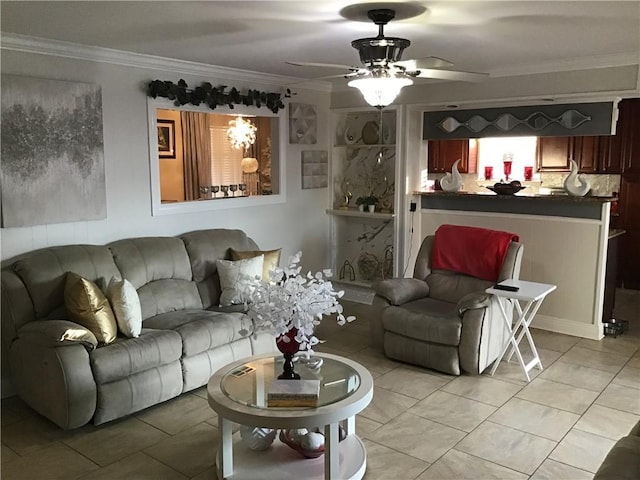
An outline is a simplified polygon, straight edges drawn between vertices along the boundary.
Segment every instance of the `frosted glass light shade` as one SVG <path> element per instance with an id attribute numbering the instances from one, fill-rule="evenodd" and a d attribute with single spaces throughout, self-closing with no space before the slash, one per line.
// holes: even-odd
<path id="1" fill-rule="evenodd" d="M 259 166 L 259 164 L 256 158 L 252 157 L 246 157 L 242 159 L 241 164 L 241 168 L 244 174 L 245 173 L 253 173 L 257 171 Z"/>
<path id="2" fill-rule="evenodd" d="M 361 92 L 366 102 L 370 105 L 379 108 L 385 107 L 393 102 L 403 87 L 413 84 L 412 80 L 408 78 L 388 77 L 372 77 L 353 80 L 348 83 L 348 86 L 356 88 Z"/>

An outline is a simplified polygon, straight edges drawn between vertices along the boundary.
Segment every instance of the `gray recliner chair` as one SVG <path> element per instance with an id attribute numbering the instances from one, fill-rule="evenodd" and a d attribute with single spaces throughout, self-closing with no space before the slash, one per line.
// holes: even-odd
<path id="1" fill-rule="evenodd" d="M 508 337 L 508 331 L 499 309 L 497 297 L 484 293 L 494 282 L 451 271 L 431 269 L 431 261 L 434 236 L 426 236 L 417 255 L 413 278 L 383 280 L 374 284 L 373 317 L 371 321 L 372 338 L 375 346 L 383 349 L 385 355 L 393 359 L 459 376 L 462 371 L 472 374 L 480 374 L 497 358 Z M 512 241 L 509 245 L 497 282 L 519 277 L 524 245 Z M 509 315 L 513 309 L 506 309 Z"/>

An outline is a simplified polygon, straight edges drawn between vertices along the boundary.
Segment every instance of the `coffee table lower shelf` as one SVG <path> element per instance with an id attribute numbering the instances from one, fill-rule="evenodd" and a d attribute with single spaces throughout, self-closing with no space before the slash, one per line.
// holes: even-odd
<path id="1" fill-rule="evenodd" d="M 235 432 L 233 448 L 233 475 L 226 479 L 231 480 L 254 480 L 258 479 L 297 480 L 301 479 L 310 480 L 321 480 L 325 479 L 324 466 L 324 455 L 314 459 L 306 458 L 283 443 L 277 438 L 268 450 L 262 451 L 253 451 L 246 447 L 240 438 L 239 434 Z M 337 478 L 347 480 L 360 480 L 364 475 L 366 468 L 366 449 L 361 439 L 356 434 L 350 434 L 339 445 L 339 470 Z M 220 449 L 216 457 L 216 466 L 218 478 L 222 479 L 221 473 L 218 467 L 220 460 Z"/>

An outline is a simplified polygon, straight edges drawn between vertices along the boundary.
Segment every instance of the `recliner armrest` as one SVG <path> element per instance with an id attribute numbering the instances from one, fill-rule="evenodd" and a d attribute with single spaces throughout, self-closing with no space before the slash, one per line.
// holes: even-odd
<path id="1" fill-rule="evenodd" d="M 84 327 L 76 323 L 65 320 L 43 320 L 30 322 L 21 327 L 17 334 L 18 338 L 46 347 L 57 347 L 75 345 L 83 345 L 89 352 L 96 348 L 98 343 L 94 334 Z"/>
<path id="2" fill-rule="evenodd" d="M 457 310 L 459 315 L 463 316 L 465 312 L 469 310 L 487 308 L 490 304 L 491 299 L 491 295 L 483 292 L 476 292 L 469 294 L 465 295 L 457 304 Z"/>
<path id="3" fill-rule="evenodd" d="M 397 278 L 395 279 L 390 279 L 377 282 L 372 286 L 376 294 L 388 300 L 393 305 L 400 305 L 429 296 L 429 286 L 425 281 L 414 278 Z"/>

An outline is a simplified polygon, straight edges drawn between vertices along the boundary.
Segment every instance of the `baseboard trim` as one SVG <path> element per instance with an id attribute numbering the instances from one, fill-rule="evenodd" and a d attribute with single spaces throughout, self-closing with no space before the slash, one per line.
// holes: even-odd
<path id="1" fill-rule="evenodd" d="M 573 336 L 596 340 L 603 339 L 603 329 L 601 324 L 590 324 L 574 321 L 567 319 L 537 314 L 531 325 L 534 329 L 535 328 Z"/>

